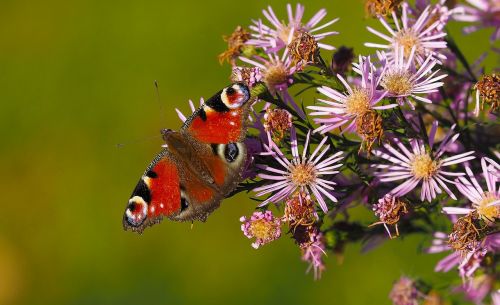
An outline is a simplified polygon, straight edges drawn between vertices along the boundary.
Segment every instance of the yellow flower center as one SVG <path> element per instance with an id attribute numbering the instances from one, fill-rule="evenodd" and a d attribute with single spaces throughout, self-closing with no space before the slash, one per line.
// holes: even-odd
<path id="1" fill-rule="evenodd" d="M 276 85 L 280 85 L 286 83 L 287 81 L 287 71 L 285 66 L 280 62 L 279 62 L 275 64 L 267 67 L 267 69 L 264 74 L 264 80 L 268 87 L 272 90 Z"/>
<path id="2" fill-rule="evenodd" d="M 267 240 L 268 239 L 272 239 L 275 233 L 276 229 L 276 225 L 272 222 L 270 222 L 264 219 L 259 219 L 261 220 L 256 220 L 252 222 L 249 228 L 250 233 L 254 236 L 259 239 Z"/>
<path id="3" fill-rule="evenodd" d="M 357 89 L 354 89 L 352 94 L 349 96 L 345 102 L 346 107 L 346 111 L 348 114 L 355 115 L 361 115 L 370 110 L 369 98 L 368 94 L 366 90 L 355 88 Z"/>
<path id="4" fill-rule="evenodd" d="M 420 155 L 415 155 L 411 161 L 411 168 L 412 174 L 417 178 L 422 179 L 428 179 L 434 175 L 439 168 L 438 162 L 431 159 L 431 157 L 427 154 Z"/>
<path id="5" fill-rule="evenodd" d="M 493 221 L 494 219 L 499 218 L 500 218 L 500 206 L 497 205 L 487 206 L 491 203 L 499 199 L 493 193 L 485 192 L 482 196 L 483 198 L 479 203 L 475 204 L 476 209 L 479 215 L 487 220 Z"/>
<path id="6" fill-rule="evenodd" d="M 291 170 L 290 177 L 293 183 L 298 186 L 305 186 L 310 184 L 314 182 L 317 176 L 316 171 L 313 165 L 308 163 L 304 164 L 298 164 L 294 166 Z"/>
<path id="7" fill-rule="evenodd" d="M 382 87 L 389 91 L 392 95 L 409 95 L 413 88 L 413 83 L 411 79 L 411 75 L 406 71 L 400 71 L 388 71 L 384 76 L 381 82 Z"/>
<path id="8" fill-rule="evenodd" d="M 416 53 L 420 53 L 421 51 L 421 44 L 417 34 L 412 30 L 410 29 L 406 29 L 397 33 L 395 37 L 396 44 L 404 48 L 404 58 L 408 58 L 410 54 L 413 47 L 416 47 L 415 52 Z"/>

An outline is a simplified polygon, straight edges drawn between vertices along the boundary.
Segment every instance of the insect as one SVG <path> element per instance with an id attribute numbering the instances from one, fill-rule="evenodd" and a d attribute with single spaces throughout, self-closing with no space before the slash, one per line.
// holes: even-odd
<path id="1" fill-rule="evenodd" d="M 216 209 L 227 195 L 235 189 L 241 178 L 247 156 L 247 152 L 244 142 L 250 105 L 250 93 L 248 87 L 241 83 L 234 83 L 220 91 L 210 98 L 187 119 L 179 131 L 165 129 L 161 131 L 165 143 L 164 148 L 149 165 L 135 188 L 127 204 L 123 219 L 124 229 L 140 233 L 147 227 L 158 223 L 165 217 L 177 221 L 205 221 L 208 215 Z"/>

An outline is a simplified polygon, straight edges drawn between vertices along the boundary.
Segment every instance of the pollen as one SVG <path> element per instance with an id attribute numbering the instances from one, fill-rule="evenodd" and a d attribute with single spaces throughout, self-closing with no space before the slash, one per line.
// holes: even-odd
<path id="1" fill-rule="evenodd" d="M 428 179 L 432 177 L 437 171 L 439 169 L 439 165 L 437 161 L 433 160 L 428 154 L 422 154 L 420 155 L 415 155 L 411 161 L 411 170 L 413 174 L 416 178 L 422 179 Z"/>
<path id="2" fill-rule="evenodd" d="M 500 218 L 500 206 L 496 205 L 488 205 L 491 203 L 499 199 L 500 199 L 495 196 L 495 194 L 489 192 L 485 192 L 482 197 L 482 200 L 478 202 L 478 203 L 474 205 L 480 217 L 489 223 L 494 221 L 495 219 Z"/>
<path id="3" fill-rule="evenodd" d="M 279 85 L 285 84 L 288 80 L 288 75 L 287 70 L 283 63 L 279 62 L 276 63 L 269 66 L 268 66 L 265 72 L 263 77 L 266 84 L 270 89 L 274 88 Z"/>
<path id="4" fill-rule="evenodd" d="M 418 36 L 413 29 L 406 29 L 397 33 L 395 39 L 396 44 L 403 47 L 404 49 L 404 54 L 405 58 L 409 58 L 412 48 L 414 47 L 416 48 L 415 52 L 420 53 L 422 49 L 420 40 Z"/>
<path id="5" fill-rule="evenodd" d="M 249 230 L 252 235 L 258 239 L 267 240 L 273 239 L 276 234 L 277 230 L 279 230 L 279 226 L 275 223 L 267 220 L 265 219 L 254 220 L 250 225 Z"/>
<path id="6" fill-rule="evenodd" d="M 370 110 L 369 96 L 366 90 L 362 89 L 357 89 L 357 88 L 353 90 L 353 92 L 347 99 L 345 102 L 346 106 L 346 113 L 353 115 L 361 115 L 365 113 Z"/>
<path id="7" fill-rule="evenodd" d="M 388 90 L 391 94 L 399 96 L 404 96 L 409 95 L 412 91 L 414 85 L 411 79 L 411 75 L 406 71 L 401 70 L 397 71 L 389 71 L 386 73 L 381 81 L 381 84 L 384 89 Z"/>
<path id="8" fill-rule="evenodd" d="M 307 163 L 303 164 L 301 163 L 296 165 L 291 169 L 291 171 L 290 178 L 295 185 L 300 186 L 304 186 L 312 184 L 316 179 L 317 175 L 314 165 Z"/>

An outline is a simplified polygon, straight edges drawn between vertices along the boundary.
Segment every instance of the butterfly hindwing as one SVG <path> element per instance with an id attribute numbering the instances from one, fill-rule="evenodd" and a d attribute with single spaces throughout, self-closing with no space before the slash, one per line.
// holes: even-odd
<path id="1" fill-rule="evenodd" d="M 178 166 L 167 150 L 162 150 L 152 162 L 139 181 L 130 198 L 123 218 L 123 224 L 125 229 L 130 229 L 141 233 L 145 227 L 152 225 L 158 222 L 164 217 L 168 217 L 180 211 L 181 207 L 180 180 Z"/>

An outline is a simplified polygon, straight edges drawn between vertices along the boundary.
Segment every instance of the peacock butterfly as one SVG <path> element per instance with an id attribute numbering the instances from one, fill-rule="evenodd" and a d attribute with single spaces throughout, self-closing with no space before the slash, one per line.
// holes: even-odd
<path id="1" fill-rule="evenodd" d="M 124 229 L 140 233 L 147 227 L 160 222 L 163 217 L 178 221 L 205 221 L 208 215 L 217 208 L 225 197 L 232 192 L 241 180 L 248 151 L 244 143 L 250 106 L 250 93 L 248 87 L 241 83 L 234 83 L 220 91 L 210 98 L 187 119 L 179 131 L 165 129 L 161 131 L 165 143 L 164 148 L 149 165 L 135 188 L 127 204 L 123 219 Z"/>

